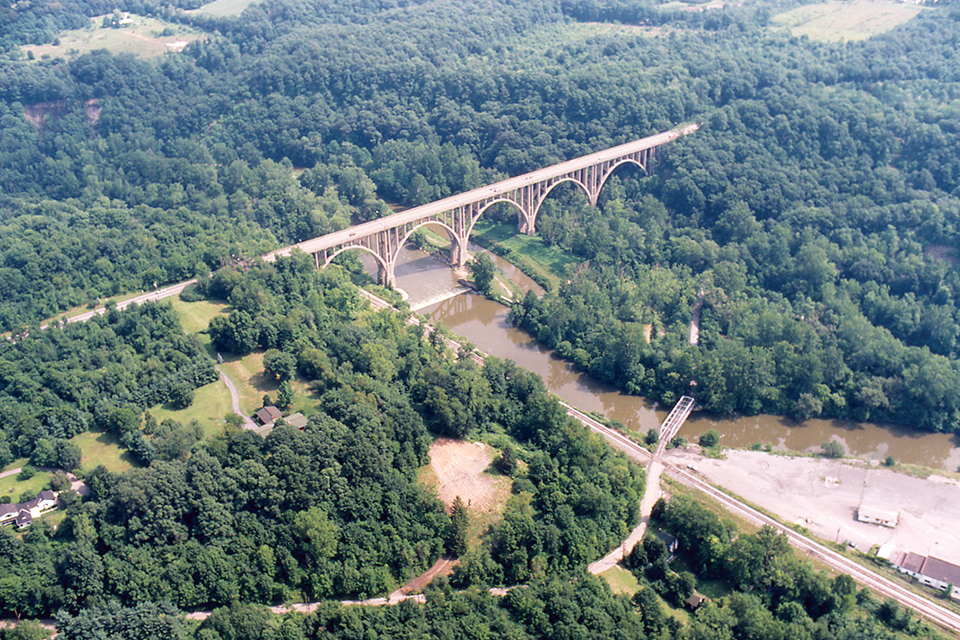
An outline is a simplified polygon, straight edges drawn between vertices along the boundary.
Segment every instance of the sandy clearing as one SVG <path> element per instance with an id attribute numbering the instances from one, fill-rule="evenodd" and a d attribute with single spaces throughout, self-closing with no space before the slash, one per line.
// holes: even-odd
<path id="1" fill-rule="evenodd" d="M 819 458 L 790 457 L 760 452 L 725 450 L 723 460 L 705 458 L 694 452 L 674 449 L 666 453 L 666 462 L 680 466 L 696 465 L 697 471 L 709 481 L 779 516 L 783 521 L 803 526 L 822 539 L 835 542 L 851 541 L 863 552 L 869 551 L 872 545 L 893 544 L 897 549 L 935 556 L 960 565 L 960 485 L 953 479 L 936 476 L 932 479 L 921 479 L 856 460 L 830 460 Z M 900 512 L 900 524 L 894 529 L 856 521 L 856 511 L 861 504 Z"/>
<path id="2" fill-rule="evenodd" d="M 497 508 L 497 483 L 499 479 L 485 472 L 493 459 L 489 448 L 486 444 L 447 439 L 438 439 L 430 447 L 431 466 L 437 478 L 439 499 L 449 508 L 458 494 L 472 510 L 490 512 Z"/>

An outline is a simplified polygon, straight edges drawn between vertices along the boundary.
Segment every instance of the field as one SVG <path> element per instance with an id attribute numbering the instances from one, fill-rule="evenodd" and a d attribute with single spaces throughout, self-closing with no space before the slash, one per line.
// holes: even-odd
<path id="1" fill-rule="evenodd" d="M 59 35 L 60 45 L 30 45 L 22 47 L 28 54 L 32 52 L 36 57 L 81 55 L 99 49 L 106 49 L 114 53 L 131 53 L 139 57 L 154 57 L 170 52 L 181 51 L 186 44 L 201 37 L 202 32 L 189 27 L 152 18 L 130 14 L 135 23 L 125 28 L 105 28 L 101 26 L 103 17 L 94 17 L 88 28 L 65 31 Z"/>
<path id="2" fill-rule="evenodd" d="M 205 5 L 198 9 L 189 11 L 186 13 L 197 13 L 217 17 L 227 17 L 240 15 L 246 8 L 255 3 L 255 0 L 215 0 L 215 1 Z"/>
<path id="3" fill-rule="evenodd" d="M 122 472 L 134 467 L 133 462 L 126 450 L 120 447 L 115 436 L 109 433 L 88 432 L 77 435 L 70 441 L 80 447 L 82 454 L 81 465 L 84 470 L 89 470 L 101 464 L 112 472 Z"/>
<path id="4" fill-rule="evenodd" d="M 229 310 L 227 304 L 207 301 L 185 302 L 178 297 L 168 299 L 174 309 L 179 315 L 184 331 L 189 334 L 197 333 L 206 329 L 212 319 L 216 316 Z"/>
<path id="5" fill-rule="evenodd" d="M 522 258 L 528 267 L 533 269 L 556 284 L 561 279 L 567 279 L 574 266 L 582 261 L 578 258 L 573 256 L 556 246 L 547 246 L 539 236 L 528 236 L 518 233 L 513 225 L 499 224 L 482 219 L 476 223 L 472 238 L 482 245 L 497 245 L 514 252 Z M 516 259 L 511 256 L 511 262 Z"/>
<path id="6" fill-rule="evenodd" d="M 599 575 L 606 580 L 614 593 L 619 594 L 633 595 L 639 588 L 639 583 L 636 577 L 629 571 L 618 565 L 617 564 Z"/>
<path id="7" fill-rule="evenodd" d="M 151 407 L 148 411 L 160 422 L 169 418 L 181 423 L 186 424 L 193 420 L 197 420 L 203 428 L 204 438 L 209 438 L 218 434 L 223 426 L 223 421 L 226 415 L 232 412 L 230 392 L 222 381 L 218 380 L 196 390 L 193 402 L 190 407 L 180 410 L 175 410 L 166 405 Z"/>
<path id="8" fill-rule="evenodd" d="M 916 6 L 899 3 L 864 0 L 855 0 L 851 2 L 830 2 L 799 7 L 773 17 L 773 23 L 786 28 L 795 36 L 807 36 L 813 40 L 828 41 L 849 41 L 864 40 L 878 34 L 886 32 L 918 15 L 924 9 Z"/>
<path id="9" fill-rule="evenodd" d="M 438 439 L 431 445 L 430 452 L 431 464 L 420 471 L 420 481 L 429 488 L 434 489 L 443 503 L 450 507 L 458 495 L 467 506 L 471 517 L 469 536 L 471 547 L 475 545 L 488 528 L 498 522 L 504 504 L 509 497 L 512 483 L 509 478 L 486 472 L 493 459 L 489 445 L 448 439 Z"/>

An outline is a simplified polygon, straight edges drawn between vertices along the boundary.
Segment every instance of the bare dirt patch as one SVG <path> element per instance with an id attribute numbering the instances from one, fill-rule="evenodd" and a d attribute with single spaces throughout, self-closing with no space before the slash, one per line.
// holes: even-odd
<path id="1" fill-rule="evenodd" d="M 436 479 L 436 486 L 439 498 L 449 509 L 458 495 L 474 511 L 489 513 L 500 510 L 499 485 L 505 484 L 509 490 L 510 478 L 497 477 L 485 472 L 492 462 L 493 457 L 489 447 L 485 444 L 448 439 L 437 439 L 430 448 L 431 467 Z"/>
<path id="2" fill-rule="evenodd" d="M 909 476 L 891 469 L 875 467 L 857 460 L 830 460 L 819 458 L 794 458 L 757 452 L 724 450 L 725 459 L 709 459 L 683 450 L 671 450 L 666 457 L 666 463 L 681 466 L 696 463 L 698 472 L 711 482 L 780 517 L 782 521 L 803 526 L 822 539 L 834 542 L 850 541 L 860 550 L 865 552 L 875 545 L 891 544 L 897 549 L 935 556 L 954 563 L 960 563 L 960 515 L 957 499 L 960 484 L 955 480 L 940 476 L 933 480 Z M 857 508 L 861 505 L 900 512 L 900 522 L 895 529 L 856 521 Z"/>

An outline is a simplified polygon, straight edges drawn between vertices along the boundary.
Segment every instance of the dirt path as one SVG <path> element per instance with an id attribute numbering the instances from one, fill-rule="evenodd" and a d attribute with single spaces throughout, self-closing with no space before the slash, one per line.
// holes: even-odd
<path id="1" fill-rule="evenodd" d="M 689 333 L 689 344 L 692 346 L 696 346 L 699 342 L 702 303 L 705 296 L 705 292 L 701 290 L 698 295 L 698 297 L 692 309 L 692 315 Z"/>
<path id="2" fill-rule="evenodd" d="M 389 600 L 393 601 L 414 592 L 419 592 L 430 583 L 434 579 L 441 576 L 450 575 L 455 567 L 459 564 L 459 559 L 443 557 L 438 560 L 424 573 L 414 578 L 389 595 Z"/>
<path id="3" fill-rule="evenodd" d="M 254 421 L 242 411 L 239 402 L 239 394 L 235 385 L 225 373 L 218 368 L 221 380 L 226 384 L 231 396 L 232 409 L 235 414 L 241 416 L 244 421 L 244 428 L 254 430 L 258 428 Z"/>

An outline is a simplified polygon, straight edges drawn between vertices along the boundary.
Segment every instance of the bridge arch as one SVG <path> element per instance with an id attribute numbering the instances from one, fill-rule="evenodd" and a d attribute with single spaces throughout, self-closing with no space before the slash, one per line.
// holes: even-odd
<path id="1" fill-rule="evenodd" d="M 464 242 L 464 247 L 472 233 L 476 223 L 485 212 L 492 206 L 499 203 L 506 203 L 513 206 L 517 212 L 521 228 L 529 216 L 522 206 L 514 199 L 503 196 L 491 200 L 484 203 L 469 220 L 465 233 Z"/>
<path id="2" fill-rule="evenodd" d="M 393 251 L 389 261 L 391 265 L 395 266 L 397 258 L 405 245 L 416 231 L 428 225 L 434 225 L 442 227 L 447 233 L 450 239 L 451 245 L 451 262 L 456 263 L 460 260 L 460 256 L 466 256 L 466 238 L 461 238 L 453 228 L 443 221 L 435 219 L 426 219 L 409 229 L 399 240 L 396 247 Z M 464 266 L 459 263 L 454 266 Z"/>
<path id="3" fill-rule="evenodd" d="M 347 251 L 356 250 L 367 253 L 373 256 L 377 264 L 381 284 L 392 283 L 393 271 L 390 264 L 387 263 L 379 253 L 368 247 L 356 244 L 341 247 L 325 257 L 322 265 L 317 261 L 317 267 L 328 267 L 337 256 Z"/>
<path id="4" fill-rule="evenodd" d="M 542 205 L 553 190 L 560 185 L 568 182 L 578 186 L 592 203 L 596 200 L 588 187 L 581 181 L 571 177 L 563 177 L 549 184 L 537 200 L 531 213 L 531 218 L 534 222 Z"/>
<path id="5" fill-rule="evenodd" d="M 623 158 L 614 163 L 602 173 L 598 184 L 596 193 L 594 196 L 594 203 L 595 205 L 599 195 L 609 178 L 621 167 L 629 164 L 637 167 L 642 170 L 645 176 L 649 176 L 646 166 L 640 162 L 630 158 Z"/>

